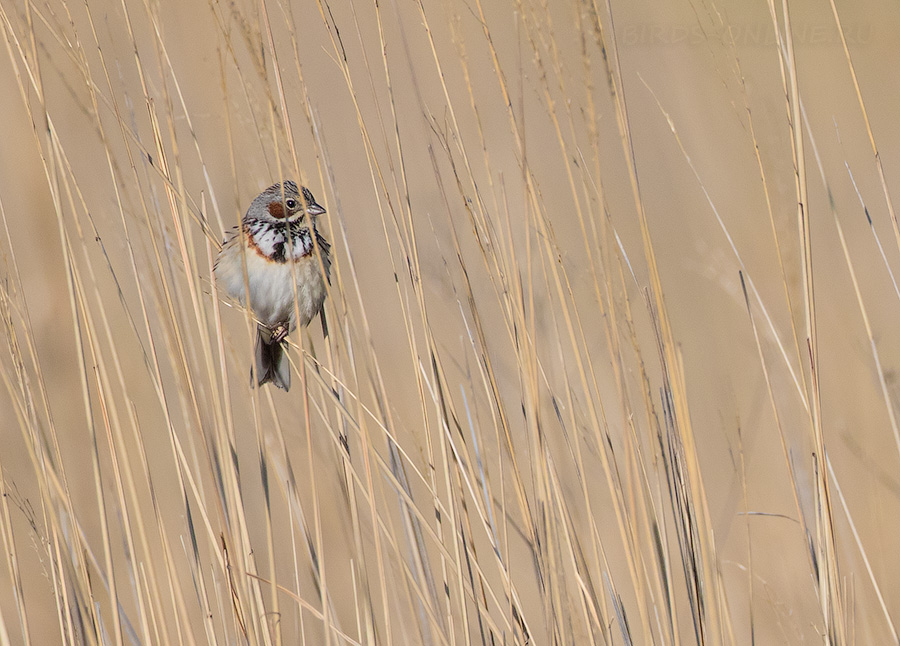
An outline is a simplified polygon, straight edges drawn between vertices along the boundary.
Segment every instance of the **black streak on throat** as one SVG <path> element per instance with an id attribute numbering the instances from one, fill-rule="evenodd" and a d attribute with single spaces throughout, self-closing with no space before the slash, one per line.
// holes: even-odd
<path id="1" fill-rule="evenodd" d="M 292 248 L 300 247 L 304 250 L 303 257 L 312 253 L 313 247 L 312 237 L 308 227 L 293 226 L 289 223 L 273 223 L 257 220 L 250 225 L 249 233 L 253 240 L 255 246 L 259 249 L 255 239 L 261 234 L 272 233 L 276 235 L 278 241 L 273 244 L 273 252 L 266 257 L 277 263 L 284 263 L 288 261 L 287 233 L 290 229 Z M 316 239 L 323 248 L 323 252 L 327 254 L 330 246 L 315 230 Z"/>

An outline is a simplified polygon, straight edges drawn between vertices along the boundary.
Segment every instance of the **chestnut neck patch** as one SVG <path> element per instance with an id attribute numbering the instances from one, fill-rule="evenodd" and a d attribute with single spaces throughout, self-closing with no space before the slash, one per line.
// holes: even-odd
<path id="1" fill-rule="evenodd" d="M 249 247 L 264 259 L 278 263 L 284 263 L 290 261 L 292 256 L 294 261 L 298 261 L 312 253 L 314 247 L 313 234 L 318 241 L 326 257 L 331 246 L 316 232 L 311 234 L 309 227 L 292 226 L 288 223 L 273 223 L 267 220 L 257 219 L 250 219 L 243 222 L 243 229 Z"/>

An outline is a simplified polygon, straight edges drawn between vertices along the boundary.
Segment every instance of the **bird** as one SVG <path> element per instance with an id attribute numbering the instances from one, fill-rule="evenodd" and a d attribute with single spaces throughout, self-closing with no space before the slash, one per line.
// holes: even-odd
<path id="1" fill-rule="evenodd" d="M 298 325 L 305 328 L 316 315 L 320 315 L 324 333 L 327 337 L 327 326 L 323 307 L 330 281 L 331 259 L 331 246 L 317 229 L 317 217 L 325 213 L 308 188 L 298 186 L 294 181 L 286 180 L 268 187 L 253 199 L 239 226 L 234 227 L 225 240 L 214 265 L 216 281 L 230 297 L 247 306 L 249 297 L 249 307 L 258 320 L 254 366 L 251 370 L 251 387 L 255 378 L 259 386 L 269 383 L 286 391 L 290 388 L 291 374 L 284 344 L 286 338 Z"/>

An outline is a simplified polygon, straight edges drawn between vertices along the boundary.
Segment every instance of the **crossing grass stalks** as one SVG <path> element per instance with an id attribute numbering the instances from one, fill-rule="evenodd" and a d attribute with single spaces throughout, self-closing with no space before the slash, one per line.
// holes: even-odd
<path id="1" fill-rule="evenodd" d="M 890 132 L 898 94 L 874 81 L 896 56 L 896 30 L 850 43 L 844 26 L 861 18 L 789 3 L 648 5 L 591 0 L 236 1 L 232 2 L 0 0 L 6 133 L 0 178 L 0 312 L 4 342 L 0 348 L 0 542 L 0 644 L 612 644 L 897 643 L 898 567 L 893 558 L 898 522 L 896 375 L 900 349 L 890 337 L 900 306 L 894 275 L 900 242 L 891 193 L 899 143 Z M 289 340 L 294 387 L 288 394 L 248 381 L 256 321 L 217 290 L 212 266 L 224 236 L 262 186 L 296 177 L 327 207 L 320 224 L 335 253 L 326 311 L 329 335 L 315 323 Z M 810 24 L 823 26 L 833 39 L 820 47 L 801 38 Z M 762 45 L 739 40 L 751 22 L 773 36 Z"/>

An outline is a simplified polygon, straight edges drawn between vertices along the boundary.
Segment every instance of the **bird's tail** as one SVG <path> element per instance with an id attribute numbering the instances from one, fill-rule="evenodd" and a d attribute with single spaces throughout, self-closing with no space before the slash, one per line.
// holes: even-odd
<path id="1" fill-rule="evenodd" d="M 258 330 L 255 348 L 255 375 L 258 379 L 258 385 L 261 386 L 270 382 L 277 387 L 289 391 L 291 379 L 289 362 L 281 342 L 273 342 L 271 331 L 260 326 Z M 251 373 L 251 384 L 254 377 Z"/>

